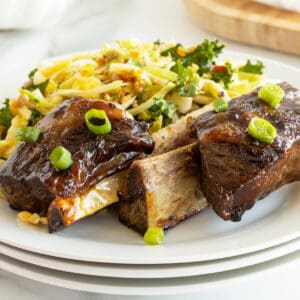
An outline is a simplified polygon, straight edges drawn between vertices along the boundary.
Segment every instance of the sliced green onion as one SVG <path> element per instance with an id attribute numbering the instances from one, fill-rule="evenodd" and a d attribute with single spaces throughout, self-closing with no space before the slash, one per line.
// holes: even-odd
<path id="1" fill-rule="evenodd" d="M 276 128 L 268 121 L 262 118 L 256 117 L 255 117 L 251 119 L 251 120 L 248 127 L 248 133 L 253 137 L 258 140 L 262 142 L 271 143 L 276 138 L 277 132 Z"/>
<path id="2" fill-rule="evenodd" d="M 266 83 L 265 85 L 261 87 L 258 93 L 259 98 L 261 99 L 273 107 L 275 107 L 279 105 L 279 104 L 282 100 L 285 94 L 284 90 L 279 86 L 275 84 L 271 83 Z"/>
<path id="3" fill-rule="evenodd" d="M 23 126 L 17 129 L 16 136 L 17 140 L 30 143 L 36 142 L 38 139 L 40 134 L 40 130 L 36 127 L 28 126 Z"/>
<path id="4" fill-rule="evenodd" d="M 56 146 L 51 152 L 49 157 L 52 164 L 54 166 L 58 169 L 63 170 L 68 169 L 71 165 L 73 163 L 71 154 L 67 149 L 62 146 Z"/>
<path id="5" fill-rule="evenodd" d="M 111 124 L 109 120 L 105 111 L 103 110 L 91 109 L 85 113 L 85 121 L 87 126 L 90 131 L 98 135 L 101 134 L 103 135 L 111 132 Z M 92 123 L 91 121 L 93 121 L 101 123 L 101 125 L 97 125 Z"/>
<path id="6" fill-rule="evenodd" d="M 217 112 L 222 112 L 226 110 L 227 110 L 228 106 L 228 102 L 224 99 L 222 98 L 218 98 L 213 101 L 213 107 L 216 113 Z"/>
<path id="7" fill-rule="evenodd" d="M 164 238 L 164 231 L 162 228 L 158 227 L 149 227 L 145 234 L 144 235 L 144 241 L 146 244 L 153 245 L 158 245 L 162 243 Z"/>

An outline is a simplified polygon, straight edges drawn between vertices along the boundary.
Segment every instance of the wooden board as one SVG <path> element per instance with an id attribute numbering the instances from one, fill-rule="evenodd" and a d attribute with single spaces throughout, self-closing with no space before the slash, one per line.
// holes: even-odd
<path id="1" fill-rule="evenodd" d="M 228 39 L 241 42 L 264 47 L 274 49 L 285 52 L 300 55 L 300 14 L 295 12 L 291 12 L 252 1 L 248 0 L 185 0 L 186 7 L 194 20 L 208 31 L 215 34 Z"/>

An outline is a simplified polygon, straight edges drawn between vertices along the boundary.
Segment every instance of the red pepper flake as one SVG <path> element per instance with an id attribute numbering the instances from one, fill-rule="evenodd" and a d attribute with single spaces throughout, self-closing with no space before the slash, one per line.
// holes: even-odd
<path id="1" fill-rule="evenodd" d="M 212 67 L 212 70 L 217 73 L 226 73 L 227 71 L 227 70 L 226 66 L 222 65 L 216 65 Z"/>

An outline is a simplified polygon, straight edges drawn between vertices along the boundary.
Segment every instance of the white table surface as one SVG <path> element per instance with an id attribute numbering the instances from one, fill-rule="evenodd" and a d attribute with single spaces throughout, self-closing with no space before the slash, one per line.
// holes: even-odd
<path id="1" fill-rule="evenodd" d="M 30 31 L 0 31 L 0 82 L 5 82 L 6 78 L 12 79 L 20 85 L 28 73 L 38 61 L 45 57 L 58 55 L 70 52 L 99 48 L 104 42 L 133 37 L 146 41 L 152 41 L 158 38 L 164 41 L 174 40 L 189 44 L 200 42 L 204 38 L 211 38 L 215 36 L 204 31 L 191 21 L 180 0 L 119 0 L 103 1 L 91 0 L 81 1 L 77 0 L 62 23 L 53 28 Z M 272 271 L 260 272 L 246 280 L 236 280 L 225 285 L 199 293 L 188 291 L 186 296 L 145 297 L 137 296 L 131 297 L 100 295 L 69 290 L 35 282 L 0 270 L 0 300 L 21 299 L 70 299 L 74 300 L 81 299 L 85 300 L 100 299 L 194 299 L 242 299 L 286 299 L 300 299 L 299 281 L 300 275 L 300 252 L 274 264 Z M 294 56 L 225 41 L 229 50 L 242 51 L 253 55 L 264 56 L 300 68 L 300 56 Z M 1 83 L 0 97 L 11 96 L 7 94 L 5 87 Z"/>

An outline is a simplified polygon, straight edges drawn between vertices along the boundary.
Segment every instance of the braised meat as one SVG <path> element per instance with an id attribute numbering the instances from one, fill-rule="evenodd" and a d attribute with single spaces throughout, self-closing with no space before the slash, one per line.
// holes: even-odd
<path id="1" fill-rule="evenodd" d="M 64 102 L 36 124 L 42 133 L 36 143 L 20 143 L 0 171 L 0 185 L 4 195 L 12 207 L 18 210 L 27 210 L 33 212 L 46 211 L 51 201 L 57 198 L 70 198 L 85 194 L 102 179 L 124 169 L 129 167 L 133 160 L 137 159 L 144 153 L 151 153 L 154 147 L 153 141 L 147 131 L 149 125 L 134 120 L 123 110 L 110 103 L 103 101 L 93 101 L 78 97 Z M 105 111 L 112 125 L 112 133 L 105 135 L 96 135 L 87 128 L 84 118 L 85 113 L 91 109 L 100 109 Z M 70 151 L 72 155 L 73 163 L 69 169 L 63 171 L 57 169 L 50 164 L 49 154 L 57 145 L 61 145 Z"/>
<path id="2" fill-rule="evenodd" d="M 209 203 L 213 206 L 216 213 L 225 220 L 239 221 L 245 211 L 253 207 L 256 201 L 266 196 L 283 185 L 300 179 L 300 92 L 285 82 L 280 84 L 285 92 L 285 96 L 278 108 L 273 108 L 258 98 L 258 89 L 244 96 L 231 100 L 227 111 L 219 113 L 211 112 L 201 115 L 192 125 L 192 135 L 198 137 L 201 162 L 202 190 Z M 247 128 L 250 121 L 255 116 L 265 118 L 277 128 L 277 138 L 271 143 L 263 143 L 250 136 L 247 132 Z"/>
<path id="3" fill-rule="evenodd" d="M 193 215 L 197 214 L 208 206 L 207 202 L 202 193 L 200 182 L 200 174 L 198 164 L 198 148 L 196 144 L 191 144 L 166 153 L 141 160 L 134 161 L 130 168 L 123 196 L 120 202 L 120 209 L 119 218 L 121 222 L 141 233 L 144 234 L 148 227 L 158 226 L 162 228 L 169 228 L 186 219 Z"/>

